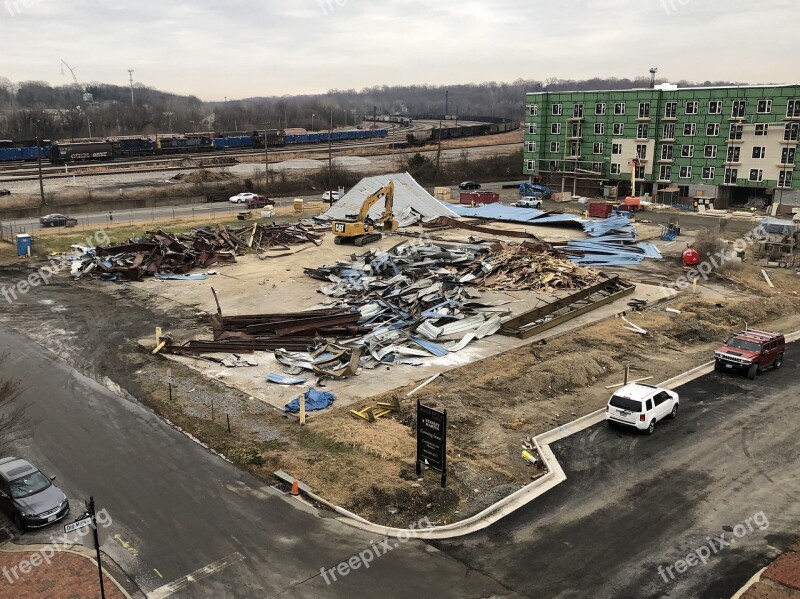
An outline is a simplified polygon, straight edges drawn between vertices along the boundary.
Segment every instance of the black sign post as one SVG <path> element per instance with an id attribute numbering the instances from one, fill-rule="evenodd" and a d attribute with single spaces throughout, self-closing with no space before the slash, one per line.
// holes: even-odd
<path id="1" fill-rule="evenodd" d="M 441 486 L 446 488 L 446 443 L 447 411 L 438 411 L 422 404 L 417 400 L 417 444 L 416 473 L 419 477 L 422 472 L 422 464 L 441 472 Z"/>
<path id="2" fill-rule="evenodd" d="M 88 512 L 91 518 L 98 566 L 99 578 L 101 595 L 101 599 L 105 599 L 104 584 L 100 548 L 100 543 L 98 533 L 95 508 L 95 503 L 92 495 L 88 503 Z"/>

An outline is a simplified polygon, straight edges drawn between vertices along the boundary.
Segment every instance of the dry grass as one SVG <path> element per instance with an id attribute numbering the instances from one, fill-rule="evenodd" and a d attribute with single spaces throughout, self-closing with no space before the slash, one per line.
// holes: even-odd
<path id="1" fill-rule="evenodd" d="M 382 418 L 373 423 L 357 420 L 345 412 L 340 412 L 329 417 L 320 419 L 314 422 L 314 430 L 319 434 L 358 450 L 368 455 L 375 456 L 383 460 L 394 460 L 398 462 L 413 465 L 414 456 L 416 451 L 416 443 L 409 427 L 405 426 L 396 420 Z"/>

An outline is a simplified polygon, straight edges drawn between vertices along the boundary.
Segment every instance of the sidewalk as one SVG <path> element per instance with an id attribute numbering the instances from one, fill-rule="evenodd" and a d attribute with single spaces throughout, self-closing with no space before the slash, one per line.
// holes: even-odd
<path id="1" fill-rule="evenodd" d="M 800 541 L 796 541 L 787 552 L 778 557 L 773 563 L 756 574 L 732 599 L 792 599 L 800 596 L 800 545 Z"/>
<path id="2" fill-rule="evenodd" d="M 67 550 L 53 552 L 52 546 L 32 546 L 21 549 L 7 543 L 0 551 L 0 599 L 99 599 L 100 595 L 97 565 L 93 559 L 80 553 Z M 119 588 L 116 582 L 105 573 L 104 582 L 106 599 L 130 599 L 129 595 Z"/>

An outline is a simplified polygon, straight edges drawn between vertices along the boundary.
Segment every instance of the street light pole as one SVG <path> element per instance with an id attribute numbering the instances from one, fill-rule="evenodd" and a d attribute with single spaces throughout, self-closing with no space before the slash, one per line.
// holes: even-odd
<path id="1" fill-rule="evenodd" d="M 316 114 L 312 113 L 312 132 L 314 132 L 314 121 L 315 115 Z"/>
<path id="2" fill-rule="evenodd" d="M 91 126 L 92 124 L 90 120 L 87 120 L 88 126 L 88 134 L 90 139 L 92 136 L 91 130 Z"/>
<path id="3" fill-rule="evenodd" d="M 265 156 L 265 178 L 264 195 L 267 196 L 267 190 L 269 182 L 269 170 L 268 147 L 268 138 L 267 127 L 271 122 L 264 122 L 264 134 Z"/>
<path id="4" fill-rule="evenodd" d="M 331 206 L 333 202 L 332 177 L 332 141 L 333 119 L 333 110 L 331 110 L 330 115 L 330 126 L 328 134 L 328 191 L 330 192 L 331 202 Z"/>
<path id="5" fill-rule="evenodd" d="M 35 123 L 36 140 L 37 154 L 38 176 L 40 189 L 40 196 L 41 206 L 45 206 L 46 204 L 43 185 L 43 181 L 41 157 L 41 149 L 39 129 L 40 120 L 36 118 Z"/>

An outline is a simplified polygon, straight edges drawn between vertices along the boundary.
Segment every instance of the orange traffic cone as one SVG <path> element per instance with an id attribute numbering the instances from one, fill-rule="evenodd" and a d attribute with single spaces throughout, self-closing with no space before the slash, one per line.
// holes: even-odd
<path id="1" fill-rule="evenodd" d="M 299 495 L 299 483 L 297 479 L 294 479 L 292 484 L 291 491 L 291 495 L 295 496 Z"/>

